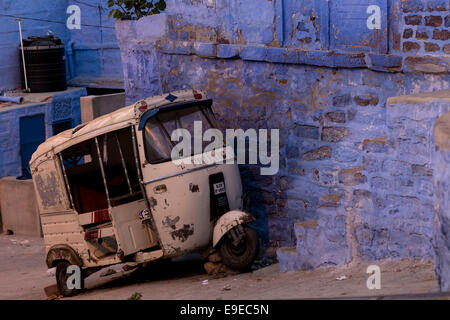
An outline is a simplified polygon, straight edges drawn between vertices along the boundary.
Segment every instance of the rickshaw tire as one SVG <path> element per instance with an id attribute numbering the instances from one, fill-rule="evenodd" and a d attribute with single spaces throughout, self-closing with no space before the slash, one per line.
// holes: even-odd
<path id="1" fill-rule="evenodd" d="M 61 295 L 65 297 L 68 297 L 73 296 L 80 292 L 84 284 L 83 281 L 83 272 L 81 272 L 81 288 L 79 289 L 69 289 L 67 286 L 67 280 L 69 275 L 67 275 L 67 268 L 72 264 L 65 260 L 62 261 L 57 263 L 56 268 L 56 278 L 58 287 Z"/>
<path id="2" fill-rule="evenodd" d="M 242 270 L 248 268 L 254 260 L 255 260 L 259 250 L 259 240 L 256 232 L 251 228 L 247 226 L 244 226 L 245 233 L 246 235 L 245 239 L 246 247 L 244 253 L 240 255 L 233 254 L 233 252 L 230 246 L 232 246 L 232 242 L 228 236 L 224 236 L 221 240 L 218 250 L 224 264 L 232 269 L 238 270 Z"/>

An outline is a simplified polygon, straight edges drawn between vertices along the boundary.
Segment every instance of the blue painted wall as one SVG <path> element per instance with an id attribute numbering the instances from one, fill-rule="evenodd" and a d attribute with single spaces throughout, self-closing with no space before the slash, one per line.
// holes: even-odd
<path id="1" fill-rule="evenodd" d="M 120 52 L 115 35 L 114 20 L 107 17 L 110 10 L 107 6 L 107 0 L 88 0 L 82 1 L 68 0 L 68 5 L 76 5 L 80 7 L 81 11 L 81 29 L 68 30 L 69 40 L 67 44 L 68 50 L 72 50 L 73 57 L 70 61 L 74 66 L 74 73 L 70 77 L 93 78 L 98 78 L 114 80 L 122 79 L 122 70 Z"/>
<path id="2" fill-rule="evenodd" d="M 12 89 L 20 87 L 21 81 L 20 57 L 18 48 L 20 43 L 18 25 L 14 18 L 1 16 L 1 14 L 43 20 L 48 20 L 54 22 L 31 20 L 25 19 L 22 23 L 23 37 L 42 35 L 46 35 L 49 30 L 62 39 L 66 47 L 67 67 L 67 73 L 68 79 L 79 77 L 83 79 L 83 84 L 88 84 L 92 79 L 99 78 L 105 80 L 115 80 L 116 84 L 122 80 L 122 71 L 120 53 L 115 36 L 114 20 L 108 18 L 107 0 L 86 0 L 82 1 L 70 0 L 44 0 L 38 1 L 16 0 L 5 0 L 0 2 L 0 71 L 4 75 L 0 79 L 0 88 Z M 70 30 L 65 26 L 69 15 L 66 11 L 69 5 L 78 5 L 81 11 L 81 29 Z"/>
<path id="3" fill-rule="evenodd" d="M 407 104 L 388 105 L 387 100 L 392 96 L 447 89 L 450 85 L 449 34 L 449 1 L 425 1 L 405 0 L 375 1 L 383 10 L 380 31 L 368 31 L 365 18 L 351 16 L 350 3 L 366 18 L 366 1 L 341 1 L 343 8 L 339 13 L 336 8 L 337 1 L 213 1 L 170 0 L 167 12 L 167 26 L 149 18 L 138 23 L 121 22 L 117 26 L 123 61 L 127 103 L 156 94 L 193 87 L 204 90 L 215 102 L 213 108 L 218 119 L 225 128 L 280 128 L 280 172 L 274 176 L 260 176 L 258 166 L 243 166 L 242 171 L 245 187 L 251 197 L 248 209 L 259 218 L 256 226 L 264 239 L 274 246 L 285 246 L 290 248 L 278 252 L 284 270 L 340 264 L 354 260 L 370 260 L 388 258 L 432 258 L 433 188 L 431 165 L 431 128 L 434 120 L 449 108 L 448 104 L 411 105 Z M 138 30 L 151 27 L 163 31 L 159 39 L 151 39 Z"/>
<path id="4" fill-rule="evenodd" d="M 14 18 L 1 16 L 2 14 L 25 17 L 30 17 L 43 20 L 64 21 L 65 11 L 67 7 L 67 1 L 55 0 L 30 1 L 26 0 L 4 0 L 0 2 L 0 75 L 0 88 L 11 89 L 17 88 L 21 86 L 21 74 L 19 49 L 20 41 L 18 24 Z M 25 20 L 22 24 L 23 37 L 38 35 L 46 35 L 49 30 L 66 42 L 68 38 L 67 30 L 64 24 L 55 23 L 43 21 Z"/>

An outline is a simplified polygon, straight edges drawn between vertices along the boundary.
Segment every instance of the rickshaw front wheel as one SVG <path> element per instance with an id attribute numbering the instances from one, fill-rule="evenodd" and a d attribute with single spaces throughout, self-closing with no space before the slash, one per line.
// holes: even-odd
<path id="1" fill-rule="evenodd" d="M 237 243 L 235 238 L 231 236 L 230 232 L 236 232 L 238 228 L 234 228 L 228 232 L 228 234 L 224 236 L 219 244 L 218 250 L 224 264 L 233 269 L 244 269 L 248 267 L 255 259 L 257 255 L 259 246 L 259 241 L 256 232 L 249 227 L 245 226 L 243 227 L 244 233 L 241 240 Z"/>
<path id="2" fill-rule="evenodd" d="M 56 269 L 56 278 L 58 287 L 61 295 L 67 297 L 75 295 L 75 294 L 80 290 L 75 288 L 73 289 L 69 289 L 67 282 L 69 278 L 72 275 L 67 273 L 67 268 L 72 265 L 67 261 L 62 261 L 57 264 Z"/>

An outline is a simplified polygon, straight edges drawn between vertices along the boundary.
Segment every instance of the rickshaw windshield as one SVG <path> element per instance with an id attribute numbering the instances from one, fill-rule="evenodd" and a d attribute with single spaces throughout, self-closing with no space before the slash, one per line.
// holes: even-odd
<path id="1" fill-rule="evenodd" d="M 193 145 L 194 137 L 194 126 L 197 121 L 197 126 L 201 121 L 201 131 L 202 136 L 205 131 L 215 127 L 215 120 L 212 112 L 209 107 L 200 105 L 184 108 L 167 110 L 167 111 L 162 110 L 154 116 L 147 120 L 144 129 L 144 134 L 146 159 L 151 163 L 159 163 L 167 161 L 171 159 L 171 152 L 176 142 L 171 140 L 172 133 L 178 129 L 185 129 L 190 133 L 191 139 L 191 145 Z M 203 149 L 208 143 L 210 142 L 203 142 Z M 191 155 L 194 155 L 194 149 Z"/>

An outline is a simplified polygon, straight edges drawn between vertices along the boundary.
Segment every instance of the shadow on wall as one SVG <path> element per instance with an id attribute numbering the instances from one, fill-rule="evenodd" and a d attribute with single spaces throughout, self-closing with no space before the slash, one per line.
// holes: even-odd
<path id="1" fill-rule="evenodd" d="M 267 247 L 269 244 L 269 232 L 267 212 L 266 206 L 264 204 L 264 193 L 268 191 L 264 189 L 264 185 L 256 183 L 255 175 L 250 167 L 242 165 L 238 168 L 240 168 L 244 193 L 244 211 L 250 212 L 257 220 L 250 225 L 258 234 L 262 247 Z M 259 172 L 259 167 L 251 166 L 256 168 Z M 271 175 L 268 179 L 272 179 Z"/>

